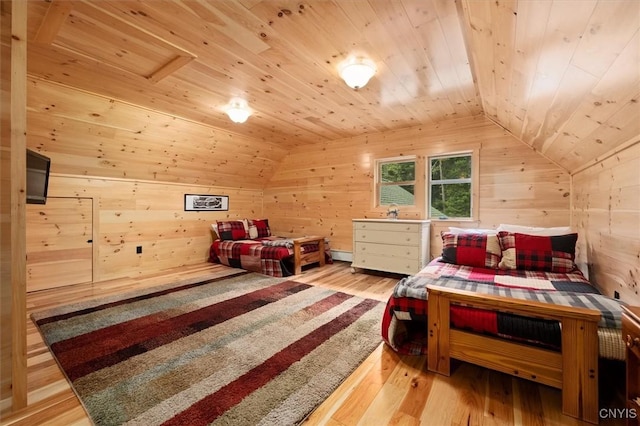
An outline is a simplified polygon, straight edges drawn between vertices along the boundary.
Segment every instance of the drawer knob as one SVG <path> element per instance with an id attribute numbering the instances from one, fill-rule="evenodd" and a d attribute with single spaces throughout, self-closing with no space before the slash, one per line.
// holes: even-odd
<path id="1" fill-rule="evenodd" d="M 626 340 L 626 346 L 629 348 L 631 348 L 639 344 L 640 342 L 640 338 L 632 338 L 632 336 L 628 334 L 627 333 Z"/>

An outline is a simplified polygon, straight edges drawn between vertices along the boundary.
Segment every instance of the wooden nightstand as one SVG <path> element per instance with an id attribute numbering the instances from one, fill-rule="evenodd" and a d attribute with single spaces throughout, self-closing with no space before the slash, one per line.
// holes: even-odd
<path id="1" fill-rule="evenodd" d="M 630 306 L 623 306 L 622 323 L 622 335 L 627 347 L 626 352 L 626 395 L 627 409 L 634 409 L 635 416 L 627 416 L 627 425 L 640 425 L 640 325 L 640 307 Z"/>

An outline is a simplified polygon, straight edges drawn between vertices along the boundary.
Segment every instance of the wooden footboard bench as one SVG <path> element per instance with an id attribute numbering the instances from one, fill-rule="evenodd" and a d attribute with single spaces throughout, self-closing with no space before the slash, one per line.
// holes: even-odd
<path id="1" fill-rule="evenodd" d="M 599 311 L 508 298 L 428 285 L 428 370 L 449 376 L 450 372 L 450 357 L 561 389 L 562 393 L 562 410 L 564 414 L 592 423 L 598 424 L 598 345 L 597 326 L 601 315 Z M 561 352 L 531 346 L 500 338 L 487 336 L 450 328 L 450 304 L 457 304 L 529 317 L 556 320 L 562 324 Z"/>
<path id="2" fill-rule="evenodd" d="M 296 275 L 301 274 L 302 266 L 317 262 L 321 266 L 325 265 L 325 238 L 320 236 L 308 236 L 306 237 L 294 238 L 292 240 L 294 244 L 294 274 Z M 316 252 L 303 253 L 301 248 L 303 244 L 307 244 L 310 243 L 318 243 L 318 251 Z"/>

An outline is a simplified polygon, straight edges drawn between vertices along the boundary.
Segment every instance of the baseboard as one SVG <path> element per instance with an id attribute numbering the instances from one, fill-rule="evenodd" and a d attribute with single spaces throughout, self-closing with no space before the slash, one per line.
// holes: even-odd
<path id="1" fill-rule="evenodd" d="M 331 250 L 332 259 L 340 261 L 344 261 L 351 262 L 353 261 L 353 257 L 352 252 L 337 250 Z"/>

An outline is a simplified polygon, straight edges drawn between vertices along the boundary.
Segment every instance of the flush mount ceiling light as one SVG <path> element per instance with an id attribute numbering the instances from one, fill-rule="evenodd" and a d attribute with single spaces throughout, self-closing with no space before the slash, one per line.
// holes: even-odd
<path id="1" fill-rule="evenodd" d="M 354 57 L 356 58 L 351 58 L 344 62 L 340 67 L 339 73 L 341 77 L 349 87 L 356 89 L 364 87 L 376 72 L 376 67 L 374 62 L 368 59 L 361 57 Z"/>
<path id="2" fill-rule="evenodd" d="M 233 98 L 226 107 L 225 111 L 231 120 L 236 123 L 244 123 L 248 118 L 251 114 L 251 110 L 249 109 L 247 101 L 243 99 L 239 98 Z"/>

